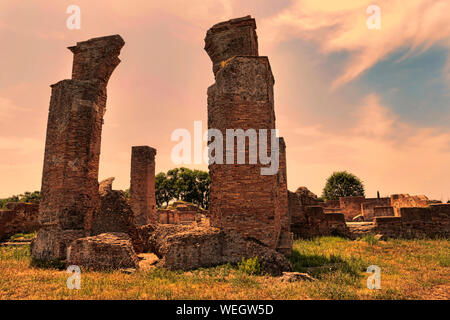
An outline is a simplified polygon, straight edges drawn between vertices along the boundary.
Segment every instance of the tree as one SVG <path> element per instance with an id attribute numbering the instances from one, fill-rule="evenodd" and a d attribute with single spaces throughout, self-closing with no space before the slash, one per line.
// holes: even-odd
<path id="1" fill-rule="evenodd" d="M 197 170 L 192 170 L 184 167 L 171 169 L 166 173 L 158 173 L 155 178 L 155 193 L 157 206 L 168 205 L 171 200 L 180 200 L 196 204 L 203 208 L 208 208 L 210 178 L 208 172 Z"/>
<path id="2" fill-rule="evenodd" d="M 346 171 L 342 171 L 338 172 L 335 172 L 328 178 L 324 189 L 322 197 L 327 200 L 337 200 L 341 197 L 352 196 L 364 196 L 365 194 L 364 187 L 362 182 L 359 178 L 352 174 Z"/>
<path id="3" fill-rule="evenodd" d="M 158 207 L 161 207 L 165 202 L 166 206 L 170 203 L 169 202 L 174 198 L 174 190 L 172 180 L 170 180 L 166 174 L 162 172 L 161 172 L 156 175 L 155 180 L 155 191 L 156 203 Z"/>
<path id="4" fill-rule="evenodd" d="M 6 198 L 0 199 L 0 208 L 4 208 L 7 202 L 24 202 L 39 203 L 41 198 L 40 191 L 29 192 L 27 191 L 22 194 L 18 195 L 14 195 L 10 197 Z"/>

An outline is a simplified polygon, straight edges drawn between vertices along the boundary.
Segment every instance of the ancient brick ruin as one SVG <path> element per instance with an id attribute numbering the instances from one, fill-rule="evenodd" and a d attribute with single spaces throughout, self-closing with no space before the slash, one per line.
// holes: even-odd
<path id="1" fill-rule="evenodd" d="M 311 192 L 305 187 L 299 187 L 295 193 L 289 191 L 288 203 L 289 207 L 289 213 L 291 220 L 291 230 L 293 233 L 295 238 L 311 238 L 319 236 L 331 235 L 340 236 L 349 236 L 349 231 L 346 225 L 344 214 L 337 212 L 330 212 L 326 213 L 323 207 L 319 205 L 320 203 L 316 195 Z"/>
<path id="2" fill-rule="evenodd" d="M 203 209 L 196 205 L 189 203 L 181 201 L 174 201 L 168 208 L 162 209 L 163 208 L 157 209 L 157 223 L 166 224 L 196 225 L 199 226 L 209 226 L 210 224 L 208 216 L 209 215 L 208 211 Z"/>
<path id="3" fill-rule="evenodd" d="M 130 204 L 135 216 L 135 221 L 137 225 L 143 225 L 157 222 L 156 209 L 155 186 L 155 161 L 156 149 L 146 146 L 132 146 L 131 167 L 130 196 Z"/>
<path id="4" fill-rule="evenodd" d="M 64 80 L 52 85 L 52 93 L 49 110 L 42 182 L 39 221 L 41 226 L 32 249 L 33 258 L 46 260 L 66 258 L 66 247 L 74 240 L 90 234 L 93 213 L 100 207 L 98 175 L 102 125 L 106 106 L 106 87 L 110 76 L 120 61 L 118 57 L 125 41 L 118 35 L 78 42 L 76 46 L 68 47 L 74 54 L 74 60 L 71 80 Z"/>
<path id="5" fill-rule="evenodd" d="M 238 164 L 238 141 L 234 140 L 234 163 L 211 163 L 209 167 L 211 180 L 208 212 L 183 201 L 172 202 L 167 209 L 156 208 L 155 187 L 155 161 L 156 149 L 146 146 L 132 146 L 130 189 L 130 200 L 124 192 L 112 189 L 113 177 L 98 183 L 98 174 L 102 126 L 106 103 L 106 87 L 110 76 L 120 61 L 118 57 L 125 41 L 118 35 L 91 39 L 69 48 L 74 54 L 72 79 L 60 81 L 52 86 L 46 141 L 40 205 L 20 204 L 7 204 L 7 210 L 0 210 L 0 238 L 19 232 L 39 231 L 31 249 L 34 258 L 45 260 L 62 259 L 68 263 L 96 269 L 123 268 L 139 268 L 138 254 L 153 253 L 159 258 L 157 265 L 165 268 L 186 270 L 226 263 L 237 263 L 243 258 L 258 257 L 263 269 L 276 276 L 292 268 L 286 257 L 291 253 L 293 238 L 309 238 L 327 235 L 334 235 L 354 238 L 366 234 L 377 234 L 383 237 L 450 237 L 450 204 L 438 204 L 424 196 L 394 195 L 384 198 L 344 197 L 337 200 L 322 202 L 304 186 L 291 193 L 287 188 L 286 144 L 283 138 L 270 139 L 270 130 L 276 129 L 273 92 L 274 80 L 268 58 L 259 56 L 255 20 L 248 16 L 216 24 L 208 30 L 205 40 L 205 49 L 212 61 L 215 83 L 208 88 L 208 128 L 217 130 L 226 138 L 227 129 L 257 130 L 256 146 L 270 156 L 274 142 L 279 146 L 278 169 L 274 174 L 263 175 L 261 170 L 270 166 L 257 159 L 256 163 L 250 163 L 250 137 L 245 137 L 245 164 Z M 267 144 L 260 137 L 261 129 L 268 131 Z"/>
<path id="6" fill-rule="evenodd" d="M 15 202 L 11 202 L 6 204 L 6 209 L 0 210 L 0 240 L 4 240 L 16 234 L 21 233 L 29 233 L 37 231 L 39 227 L 38 218 L 39 208 L 39 204 L 31 203 Z"/>
<path id="7" fill-rule="evenodd" d="M 342 197 L 338 200 L 332 200 L 318 203 L 323 207 L 325 213 L 343 213 L 345 217 L 346 221 L 373 221 L 374 217 L 381 216 L 400 216 L 400 209 L 407 207 L 427 207 L 433 204 L 439 204 L 441 201 L 432 200 L 428 199 L 425 195 L 411 196 L 408 194 L 394 194 L 389 197 L 371 198 L 367 198 L 358 196 L 352 197 Z"/>
<path id="8" fill-rule="evenodd" d="M 264 129 L 275 129 L 275 119 L 273 95 L 274 80 L 268 58 L 259 56 L 255 20 L 249 16 L 216 24 L 208 30 L 205 40 L 205 49 L 211 59 L 216 82 L 208 88 L 208 128 L 220 130 L 225 138 L 227 129 L 257 130 Z M 226 231 L 236 231 L 246 237 L 257 239 L 269 247 L 287 252 L 291 250 L 290 237 L 290 225 L 287 210 L 287 194 L 285 169 L 284 140 L 280 155 L 283 168 L 280 167 L 279 173 L 274 175 L 261 175 L 261 168 L 266 166 L 258 160 L 256 164 L 249 164 L 249 143 L 245 145 L 246 164 L 237 164 L 237 144 L 234 140 L 234 163 L 214 163 L 209 166 L 211 179 L 210 192 L 210 203 L 211 225 Z M 267 144 L 267 154 L 271 155 L 271 145 L 270 140 Z"/>

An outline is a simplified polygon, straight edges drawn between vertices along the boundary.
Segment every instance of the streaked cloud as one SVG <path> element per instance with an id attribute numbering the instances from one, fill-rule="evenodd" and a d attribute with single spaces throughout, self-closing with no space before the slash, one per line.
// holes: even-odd
<path id="1" fill-rule="evenodd" d="M 369 16 L 366 12 L 366 8 L 374 2 L 370 0 L 349 0 L 341 1 L 327 0 L 323 1 L 305 0 L 293 0 L 291 6 L 273 17 L 267 18 L 265 22 L 268 35 L 276 42 L 295 37 L 311 40 L 318 44 L 324 53 L 345 51 L 351 54 L 349 62 L 342 71 L 341 75 L 333 81 L 332 88 L 338 87 L 354 79 L 366 70 L 391 53 L 406 46 L 410 49 L 407 55 L 420 53 L 436 44 L 448 45 L 450 37 L 450 26 L 446 12 L 450 12 L 450 2 L 446 0 L 382 0 L 375 2 L 381 9 L 381 30 L 369 30 L 365 24 Z"/>

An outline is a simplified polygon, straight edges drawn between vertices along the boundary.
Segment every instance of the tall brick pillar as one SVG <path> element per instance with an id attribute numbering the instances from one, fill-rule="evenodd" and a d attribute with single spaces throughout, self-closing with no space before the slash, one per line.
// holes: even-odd
<path id="1" fill-rule="evenodd" d="M 143 225 L 151 223 L 156 223 L 156 209 L 155 186 L 155 161 L 156 149 L 146 146 L 132 146 L 131 169 L 130 194 L 130 204 L 135 217 L 135 223 L 138 225 Z"/>
<path id="2" fill-rule="evenodd" d="M 208 88 L 208 129 L 219 129 L 226 141 L 226 129 L 256 130 L 265 129 L 269 132 L 275 128 L 275 119 L 273 95 L 274 80 L 268 58 L 259 56 L 255 20 L 249 16 L 216 24 L 208 30 L 205 40 L 205 48 L 213 63 L 213 70 L 216 82 Z M 246 138 L 245 152 L 247 160 L 245 164 L 237 164 L 236 140 L 235 143 L 235 163 L 210 164 L 209 169 L 211 178 L 209 207 L 211 215 L 211 224 L 224 230 L 236 231 L 247 237 L 255 238 L 273 249 L 278 248 L 282 232 L 289 231 L 287 207 L 287 191 L 285 171 L 284 142 L 280 159 L 284 168 L 272 175 L 262 175 L 261 168 L 268 166 L 261 163 L 259 157 L 256 164 L 249 164 L 249 146 Z M 271 154 L 270 135 L 267 145 L 267 155 Z M 258 150 L 261 148 L 258 135 Z"/>
<path id="3" fill-rule="evenodd" d="M 110 76 L 120 61 L 118 57 L 125 41 L 118 35 L 96 38 L 77 43 L 77 45 L 69 48 L 75 55 L 71 80 L 63 80 L 53 85 L 48 119 L 40 204 L 39 221 L 41 225 L 32 248 L 32 257 L 43 260 L 65 259 L 67 246 L 75 239 L 90 234 L 91 223 L 93 212 L 99 208 L 98 175 L 102 126 L 106 103 L 106 87 Z"/>

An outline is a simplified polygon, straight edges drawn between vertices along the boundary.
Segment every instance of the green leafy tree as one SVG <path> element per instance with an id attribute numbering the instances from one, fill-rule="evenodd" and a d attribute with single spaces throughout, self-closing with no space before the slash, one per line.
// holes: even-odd
<path id="1" fill-rule="evenodd" d="M 171 200 L 180 200 L 196 204 L 203 208 L 208 208 L 210 178 L 207 172 L 199 170 L 192 170 L 184 167 L 171 169 L 166 173 L 158 173 L 155 178 L 155 189 L 156 201 L 158 206 L 168 205 Z"/>
<path id="2" fill-rule="evenodd" d="M 335 172 L 327 179 L 325 187 L 323 190 L 323 194 L 322 197 L 327 200 L 337 200 L 341 197 L 352 196 L 364 196 L 365 194 L 364 187 L 362 182 L 359 178 L 352 174 L 346 171 L 342 171 L 338 172 Z"/>
<path id="3" fill-rule="evenodd" d="M 18 195 L 14 195 L 10 197 L 6 198 L 0 199 L 0 208 L 4 208 L 7 202 L 24 202 L 39 203 L 39 202 L 41 198 L 40 193 L 39 191 L 29 192 L 27 191 L 22 194 Z"/>
<path id="4" fill-rule="evenodd" d="M 174 193 L 173 184 L 172 182 L 165 173 L 161 172 L 156 175 L 155 180 L 155 194 L 157 206 L 160 207 L 165 203 L 167 207 L 169 203 L 174 197 Z"/>
<path id="5" fill-rule="evenodd" d="M 39 202 L 41 198 L 40 191 L 36 191 L 32 192 L 25 192 L 25 193 L 20 195 L 20 202 L 26 202 L 37 203 Z"/>

